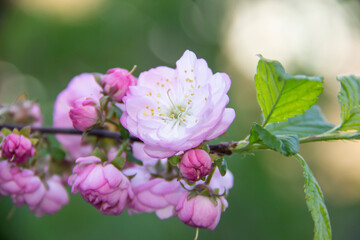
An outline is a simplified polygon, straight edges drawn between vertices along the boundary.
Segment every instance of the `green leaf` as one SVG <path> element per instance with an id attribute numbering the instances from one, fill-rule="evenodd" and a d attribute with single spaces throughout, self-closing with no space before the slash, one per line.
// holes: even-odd
<path id="1" fill-rule="evenodd" d="M 111 162 L 117 169 L 121 170 L 125 164 L 125 158 L 123 157 L 115 157 Z"/>
<path id="2" fill-rule="evenodd" d="M 173 165 L 173 166 L 177 166 L 177 165 L 181 160 L 179 156 L 177 155 L 175 155 L 168 158 L 169 163 Z"/>
<path id="3" fill-rule="evenodd" d="M 25 127 L 20 130 L 20 134 L 26 137 L 29 137 L 31 132 L 31 128 L 29 127 Z"/>
<path id="4" fill-rule="evenodd" d="M 226 174 L 227 168 L 227 164 L 225 158 L 222 157 L 217 159 L 214 162 L 215 164 L 218 168 L 220 172 L 221 176 L 225 176 Z"/>
<path id="5" fill-rule="evenodd" d="M 332 237 L 331 227 L 329 215 L 325 204 L 323 194 L 319 185 L 317 181 L 306 162 L 298 153 L 295 157 L 299 162 L 302 166 L 304 171 L 303 174 L 305 181 L 304 189 L 306 202 L 308 208 L 311 213 L 314 224 L 314 240 L 330 240 Z"/>
<path id="6" fill-rule="evenodd" d="M 293 155 L 299 152 L 299 139 L 297 135 L 277 136 L 270 133 L 270 132 L 259 125 L 255 123 L 252 128 L 251 131 L 250 139 L 250 143 L 254 143 L 259 142 L 265 145 L 271 149 L 275 151 L 277 151 L 287 156 Z"/>
<path id="7" fill-rule="evenodd" d="M 3 128 L 2 127 L 1 132 L 5 137 L 13 132 L 9 129 L 7 128 Z"/>
<path id="8" fill-rule="evenodd" d="M 305 114 L 290 118 L 287 121 L 278 123 L 272 123 L 268 124 L 265 128 L 270 132 L 275 135 L 289 135 L 296 134 L 299 138 L 306 137 L 323 133 L 333 128 L 335 126 L 332 124 L 327 122 L 323 115 L 319 106 L 315 105 L 308 109 Z"/>
<path id="9" fill-rule="evenodd" d="M 116 115 L 119 120 L 122 114 L 123 113 L 121 109 L 114 104 L 112 104 L 111 107 L 114 112 Z"/>
<path id="10" fill-rule="evenodd" d="M 107 161 L 107 159 L 105 155 L 103 153 L 99 148 L 95 148 L 92 155 L 100 159 L 101 159 L 102 163 L 103 162 Z"/>
<path id="11" fill-rule="evenodd" d="M 321 93 L 323 89 L 322 85 L 323 81 L 322 77 L 312 77 L 301 75 L 293 76 L 285 73 L 284 69 L 280 63 L 276 61 L 268 60 L 260 56 L 255 77 L 255 81 L 257 92 L 257 99 L 264 115 L 264 126 L 268 123 L 286 121 L 289 117 L 293 117 L 297 115 L 302 114 L 309 108 L 317 102 L 318 97 Z"/>
<path id="12" fill-rule="evenodd" d="M 97 74 L 93 74 L 95 80 L 101 88 L 103 87 L 102 84 L 101 80 L 101 76 Z"/>
<path id="13" fill-rule="evenodd" d="M 338 95 L 338 100 L 340 104 L 341 108 L 341 115 L 342 123 L 339 128 L 339 130 L 360 130 L 360 77 L 351 75 L 349 76 L 338 76 L 336 80 L 340 81 L 341 87 L 340 91 Z"/>
<path id="14" fill-rule="evenodd" d="M 131 151 L 127 151 L 126 154 L 126 160 L 129 162 L 131 162 L 141 166 L 143 165 L 143 162 L 139 160 L 134 157 Z"/>
<path id="15" fill-rule="evenodd" d="M 30 143 L 31 141 L 33 147 L 34 146 L 39 142 L 39 139 L 35 138 L 30 138 Z"/>
<path id="16" fill-rule="evenodd" d="M 58 161 L 60 161 L 64 160 L 65 156 L 65 153 L 61 148 L 57 147 L 50 147 L 48 150 L 48 151 L 52 158 Z"/>

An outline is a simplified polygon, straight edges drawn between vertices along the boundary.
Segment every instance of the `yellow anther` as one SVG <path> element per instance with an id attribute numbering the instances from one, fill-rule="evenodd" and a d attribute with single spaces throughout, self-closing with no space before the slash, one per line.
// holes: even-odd
<path id="1" fill-rule="evenodd" d="M 194 96 L 196 94 L 192 93 L 191 92 L 191 96 Z"/>
<path id="2" fill-rule="evenodd" d="M 171 117 L 172 118 L 176 117 L 175 116 L 172 112 Z"/>
<path id="3" fill-rule="evenodd" d="M 191 88 L 194 88 L 194 86 L 195 85 L 191 84 Z"/>
<path id="4" fill-rule="evenodd" d="M 153 111 L 152 113 L 151 113 L 153 117 L 154 115 Z"/>
<path id="5" fill-rule="evenodd" d="M 205 97 L 205 101 L 207 101 L 207 97 Z"/>
<path id="6" fill-rule="evenodd" d="M 159 81 L 158 83 L 157 81 L 157 85 L 160 85 Z"/>
<path id="7" fill-rule="evenodd" d="M 185 94 L 184 97 L 186 98 L 190 95 L 187 94 Z"/>
<path id="8" fill-rule="evenodd" d="M 149 92 L 149 95 L 152 96 L 152 94 L 153 93 Z"/>
<path id="9" fill-rule="evenodd" d="M 156 108 L 158 108 L 160 111 L 161 107 L 160 106 Z"/>
<path id="10" fill-rule="evenodd" d="M 154 111 L 154 109 L 152 108 L 149 110 Z"/>
<path id="11" fill-rule="evenodd" d="M 144 116 L 148 116 L 148 112 L 146 111 L 143 112 Z"/>
<path id="12" fill-rule="evenodd" d="M 202 86 L 198 85 L 198 89 L 199 88 Z"/>
<path id="13" fill-rule="evenodd" d="M 185 70 L 185 73 L 187 73 L 187 70 Z"/>
<path id="14" fill-rule="evenodd" d="M 196 124 L 198 121 L 198 119 L 196 119 L 195 122 Z"/>
<path id="15" fill-rule="evenodd" d="M 149 106 L 146 106 L 146 109 L 149 109 Z"/>
<path id="16" fill-rule="evenodd" d="M 166 85 L 162 84 L 161 83 L 161 87 L 164 87 Z"/>
<path id="17" fill-rule="evenodd" d="M 166 81 L 169 82 L 169 79 L 167 77 Z"/>
<path id="18" fill-rule="evenodd" d="M 188 103 L 189 104 L 193 101 L 191 100 L 189 100 Z"/>
<path id="19" fill-rule="evenodd" d="M 191 72 L 194 72 L 193 68 L 192 70 L 191 68 Z"/>
<path id="20" fill-rule="evenodd" d="M 179 109 L 183 112 L 185 112 L 185 109 L 183 108 Z"/>

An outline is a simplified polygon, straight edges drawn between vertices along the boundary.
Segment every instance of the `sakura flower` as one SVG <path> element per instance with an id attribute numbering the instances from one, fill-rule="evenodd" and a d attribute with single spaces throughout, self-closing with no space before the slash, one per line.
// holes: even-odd
<path id="1" fill-rule="evenodd" d="M 129 168 L 124 170 L 124 174 L 130 176 L 134 176 L 131 181 L 131 185 L 134 192 L 134 198 L 129 207 L 129 214 L 146 212 L 148 213 L 155 212 L 157 216 L 161 219 L 165 219 L 174 216 L 174 211 L 177 204 L 180 198 L 185 191 L 181 186 L 179 182 L 175 179 L 168 181 L 162 178 L 152 178 L 149 172 L 143 167 L 137 166 L 138 167 Z"/>
<path id="2" fill-rule="evenodd" d="M 69 199 L 68 195 L 64 187 L 61 182 L 61 178 L 59 176 L 55 175 L 51 177 L 51 178 L 47 180 L 47 187 L 48 187 L 42 199 L 32 210 L 38 218 L 46 214 L 53 214 L 61 209 L 62 206 L 68 203 Z"/>
<path id="3" fill-rule="evenodd" d="M 101 163 L 100 159 L 94 156 L 90 156 L 88 157 L 78 158 L 76 161 L 77 165 L 73 168 L 73 175 L 69 176 L 68 183 L 72 188 L 72 193 L 74 194 L 79 192 L 85 200 L 94 206 L 102 213 L 106 215 L 120 215 L 126 208 L 131 199 L 133 199 L 133 193 L 128 178 L 121 172 L 111 164 Z"/>
<path id="4" fill-rule="evenodd" d="M 53 124 L 54 127 L 73 127 L 72 121 L 69 115 L 69 111 L 71 107 L 74 107 L 75 101 L 81 98 L 86 97 L 91 97 L 97 100 L 101 98 L 101 88 L 96 82 L 93 74 L 89 73 L 82 73 L 71 80 L 66 88 L 58 95 L 54 105 Z M 81 140 L 81 136 L 56 135 L 57 140 L 62 144 L 74 159 L 82 156 L 86 156 L 90 155 L 93 149 L 90 145 L 83 144 Z"/>
<path id="5" fill-rule="evenodd" d="M 230 79 L 226 73 L 219 73 L 213 74 L 211 70 L 204 59 L 197 59 L 195 54 L 188 49 L 176 63 L 177 69 L 165 67 L 158 67 L 140 74 L 137 86 L 130 86 L 128 94 L 123 99 L 125 106 L 125 111 L 121 118 L 121 123 L 134 135 L 140 138 L 145 144 L 145 151 L 150 157 L 164 158 L 169 157 L 180 151 L 184 151 L 197 146 L 205 140 L 210 140 L 224 133 L 234 119 L 235 113 L 233 109 L 225 108 L 229 100 L 227 93 L 230 87 Z"/>

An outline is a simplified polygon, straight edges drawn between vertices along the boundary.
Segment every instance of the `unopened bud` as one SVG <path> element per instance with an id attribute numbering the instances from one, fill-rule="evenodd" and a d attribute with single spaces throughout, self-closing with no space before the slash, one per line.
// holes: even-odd
<path id="1" fill-rule="evenodd" d="M 16 133 L 12 133 L 8 135 L 4 138 L 4 139 L 1 146 L 1 151 L 2 157 L 4 157 L 13 162 L 18 164 L 22 164 L 26 162 L 27 160 L 33 156 L 35 152 L 35 148 L 33 148 L 30 139 L 22 135 L 14 134 Z"/>
<path id="2" fill-rule="evenodd" d="M 85 97 L 87 98 L 82 98 L 75 101 L 74 104 L 73 108 L 69 111 L 69 115 L 72 121 L 74 128 L 75 128 L 81 131 L 85 131 L 89 129 L 91 127 L 97 124 L 99 119 L 99 106 L 98 102 L 94 99 L 90 97 Z"/>
<path id="3" fill-rule="evenodd" d="M 123 97 L 124 97 L 130 86 L 136 85 L 137 81 L 137 80 L 131 73 L 124 69 L 118 68 L 114 68 L 108 70 L 102 79 L 102 85 L 103 83 L 105 93 L 110 96 L 116 101 L 121 102 Z"/>
<path id="4" fill-rule="evenodd" d="M 210 157 L 208 153 L 205 151 L 201 149 L 194 149 L 187 151 L 183 156 L 180 162 L 180 172 L 182 177 L 192 181 L 196 181 L 207 175 L 211 172 L 212 168 L 212 162 Z"/>

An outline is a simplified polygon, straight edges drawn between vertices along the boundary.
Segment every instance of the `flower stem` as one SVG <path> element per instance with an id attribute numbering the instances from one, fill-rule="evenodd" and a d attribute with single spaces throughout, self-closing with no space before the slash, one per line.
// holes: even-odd
<path id="1" fill-rule="evenodd" d="M 194 239 L 195 240 L 199 239 L 198 238 L 199 232 L 199 228 L 196 228 L 196 231 Z"/>

